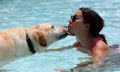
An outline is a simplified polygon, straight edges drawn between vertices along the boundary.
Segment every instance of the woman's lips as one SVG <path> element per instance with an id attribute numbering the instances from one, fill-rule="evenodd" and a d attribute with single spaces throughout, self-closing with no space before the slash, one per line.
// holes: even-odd
<path id="1" fill-rule="evenodd" d="M 67 31 L 68 35 L 72 36 L 76 36 L 74 34 L 70 32 L 71 28 L 71 25 L 69 23 L 68 28 L 68 33 Z"/>
<path id="2" fill-rule="evenodd" d="M 71 36 L 75 36 L 73 33 L 69 32 L 69 29 L 67 33 L 67 34 Z"/>

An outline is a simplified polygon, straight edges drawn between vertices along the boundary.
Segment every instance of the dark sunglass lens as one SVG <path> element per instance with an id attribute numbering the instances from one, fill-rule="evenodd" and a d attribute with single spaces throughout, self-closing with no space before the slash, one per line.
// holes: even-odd
<path id="1" fill-rule="evenodd" d="M 76 15 L 75 14 L 72 18 L 73 23 L 76 19 Z"/>
<path id="2" fill-rule="evenodd" d="M 72 16 L 71 17 L 72 21 L 74 22 L 76 19 L 76 15 Z"/>

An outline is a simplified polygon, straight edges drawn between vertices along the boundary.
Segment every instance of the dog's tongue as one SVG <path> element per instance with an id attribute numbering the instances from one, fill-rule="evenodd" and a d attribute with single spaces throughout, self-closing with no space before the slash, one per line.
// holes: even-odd
<path id="1" fill-rule="evenodd" d="M 68 31 L 67 34 L 71 36 L 76 36 L 74 34 Z"/>

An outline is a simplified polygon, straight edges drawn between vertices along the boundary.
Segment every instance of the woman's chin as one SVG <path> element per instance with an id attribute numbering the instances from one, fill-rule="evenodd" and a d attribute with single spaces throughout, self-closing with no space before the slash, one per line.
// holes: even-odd
<path id="1" fill-rule="evenodd" d="M 76 36 L 74 34 L 68 31 L 67 34 L 71 36 Z"/>

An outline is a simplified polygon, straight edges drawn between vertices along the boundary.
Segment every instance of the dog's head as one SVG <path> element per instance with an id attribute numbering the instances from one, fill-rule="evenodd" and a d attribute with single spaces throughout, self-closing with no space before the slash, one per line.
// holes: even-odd
<path id="1" fill-rule="evenodd" d="M 33 37 L 38 44 L 43 47 L 47 47 L 48 46 L 52 43 L 61 39 L 65 38 L 67 35 L 67 27 L 65 26 L 57 26 L 50 24 L 41 24 L 37 25 L 33 27 L 35 31 L 33 35 Z"/>

